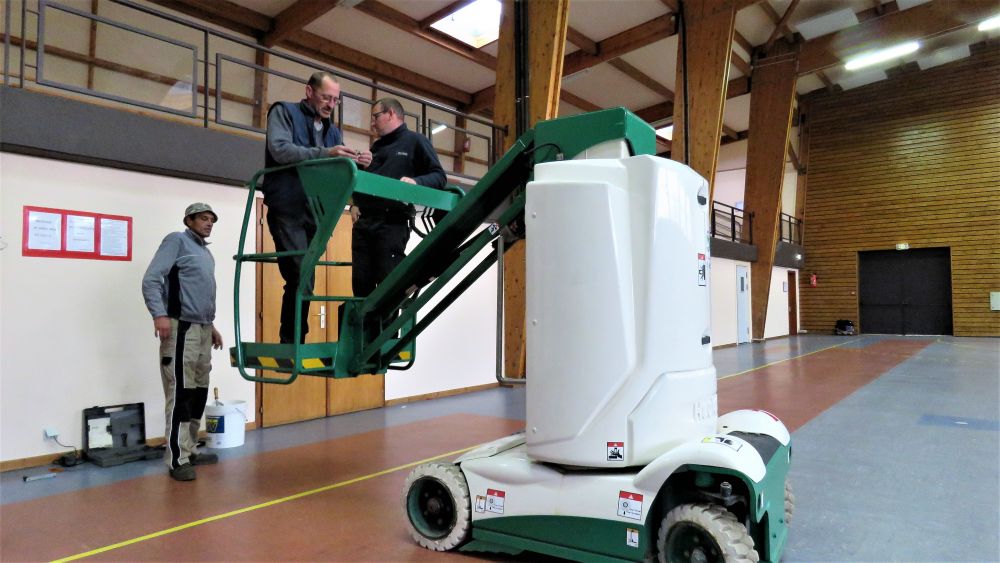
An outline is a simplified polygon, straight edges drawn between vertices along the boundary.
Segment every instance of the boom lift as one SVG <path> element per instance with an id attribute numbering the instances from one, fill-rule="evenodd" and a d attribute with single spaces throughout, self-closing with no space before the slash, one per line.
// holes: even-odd
<path id="1" fill-rule="evenodd" d="M 369 297 L 315 296 L 310 299 L 344 302 L 340 342 L 296 345 L 242 342 L 232 349 L 233 362 L 246 380 L 288 383 L 299 374 L 345 377 L 383 372 L 413 359 L 415 337 L 496 261 L 490 252 L 418 321 L 416 314 L 485 247 L 527 235 L 527 431 L 481 446 L 448 463 L 425 463 L 410 472 L 402 498 L 413 538 L 425 548 L 442 551 L 457 549 L 515 554 L 525 550 L 585 561 L 779 561 L 795 502 L 786 479 L 791 455 L 790 434 L 778 419 L 766 411 L 742 410 L 717 417 L 716 373 L 712 363 L 709 320 L 708 184 L 684 165 L 654 156 L 654 130 L 622 107 L 542 122 L 525 134 L 465 197 L 415 186 L 357 171 L 349 159 L 326 159 L 299 164 L 299 174 L 320 228 L 304 256 L 302 288 L 314 266 L 344 266 L 318 260 L 353 190 L 451 211 Z M 237 285 L 242 261 L 272 261 L 277 254 L 237 255 Z M 247 369 L 269 369 L 290 374 L 287 379 L 256 377 Z"/>

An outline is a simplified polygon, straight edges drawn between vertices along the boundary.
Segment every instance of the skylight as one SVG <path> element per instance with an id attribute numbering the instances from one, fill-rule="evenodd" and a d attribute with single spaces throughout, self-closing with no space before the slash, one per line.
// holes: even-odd
<path id="1" fill-rule="evenodd" d="M 456 38 L 478 49 L 483 46 L 498 39 L 501 8 L 500 0 L 477 0 L 472 3 L 431 25 L 431 27 Z"/>

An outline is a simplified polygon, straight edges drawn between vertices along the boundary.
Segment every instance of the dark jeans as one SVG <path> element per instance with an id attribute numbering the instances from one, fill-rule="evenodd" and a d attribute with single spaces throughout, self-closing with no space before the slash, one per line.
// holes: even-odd
<path id="1" fill-rule="evenodd" d="M 310 213 L 305 208 L 299 213 L 291 213 L 275 208 L 268 208 L 267 221 L 277 251 L 305 250 L 316 233 L 317 227 Z M 281 308 L 279 336 L 282 343 L 294 343 L 295 319 L 295 293 L 298 286 L 301 272 L 302 256 L 279 258 L 277 262 L 282 277 L 285 282 Z M 308 324 L 310 301 L 303 301 L 301 305 L 301 341 L 304 342 L 308 330 Z M 314 276 L 310 275 L 303 291 L 303 297 L 313 295 Z"/>
<path id="2" fill-rule="evenodd" d="M 354 297 L 368 297 L 375 289 L 404 258 L 406 244 L 409 238 L 409 225 L 404 221 L 391 221 L 381 217 L 367 217 L 363 214 L 353 226 L 352 243 L 352 284 Z"/>

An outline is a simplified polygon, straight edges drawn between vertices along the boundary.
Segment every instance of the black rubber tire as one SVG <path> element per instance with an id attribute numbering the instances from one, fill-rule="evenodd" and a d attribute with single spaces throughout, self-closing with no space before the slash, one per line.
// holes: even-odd
<path id="1" fill-rule="evenodd" d="M 759 556 L 745 526 L 737 520 L 733 514 L 721 506 L 709 504 L 683 504 L 675 507 L 663 518 L 657 536 L 657 561 L 663 563 L 754 563 L 759 561 Z"/>
<path id="2" fill-rule="evenodd" d="M 419 545 L 434 551 L 449 551 L 463 544 L 469 539 L 471 528 L 471 510 L 469 489 L 466 480 L 457 465 L 451 463 L 433 462 L 420 465 L 412 470 L 406 481 L 403 497 L 403 508 L 408 520 L 410 534 Z"/>

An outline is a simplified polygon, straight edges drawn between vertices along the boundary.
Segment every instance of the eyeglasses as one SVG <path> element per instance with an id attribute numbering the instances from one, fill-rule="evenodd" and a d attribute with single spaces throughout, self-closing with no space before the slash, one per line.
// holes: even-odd
<path id="1" fill-rule="evenodd" d="M 371 114 L 371 120 L 373 121 L 375 120 L 381 115 L 388 112 L 388 110 L 382 110 L 384 111 L 379 111 Z"/>
<path id="2" fill-rule="evenodd" d="M 334 105 L 340 105 L 342 102 L 342 98 L 338 96 L 339 97 L 334 97 L 326 95 L 320 95 L 319 98 L 321 102 L 326 103 L 331 103 Z"/>

